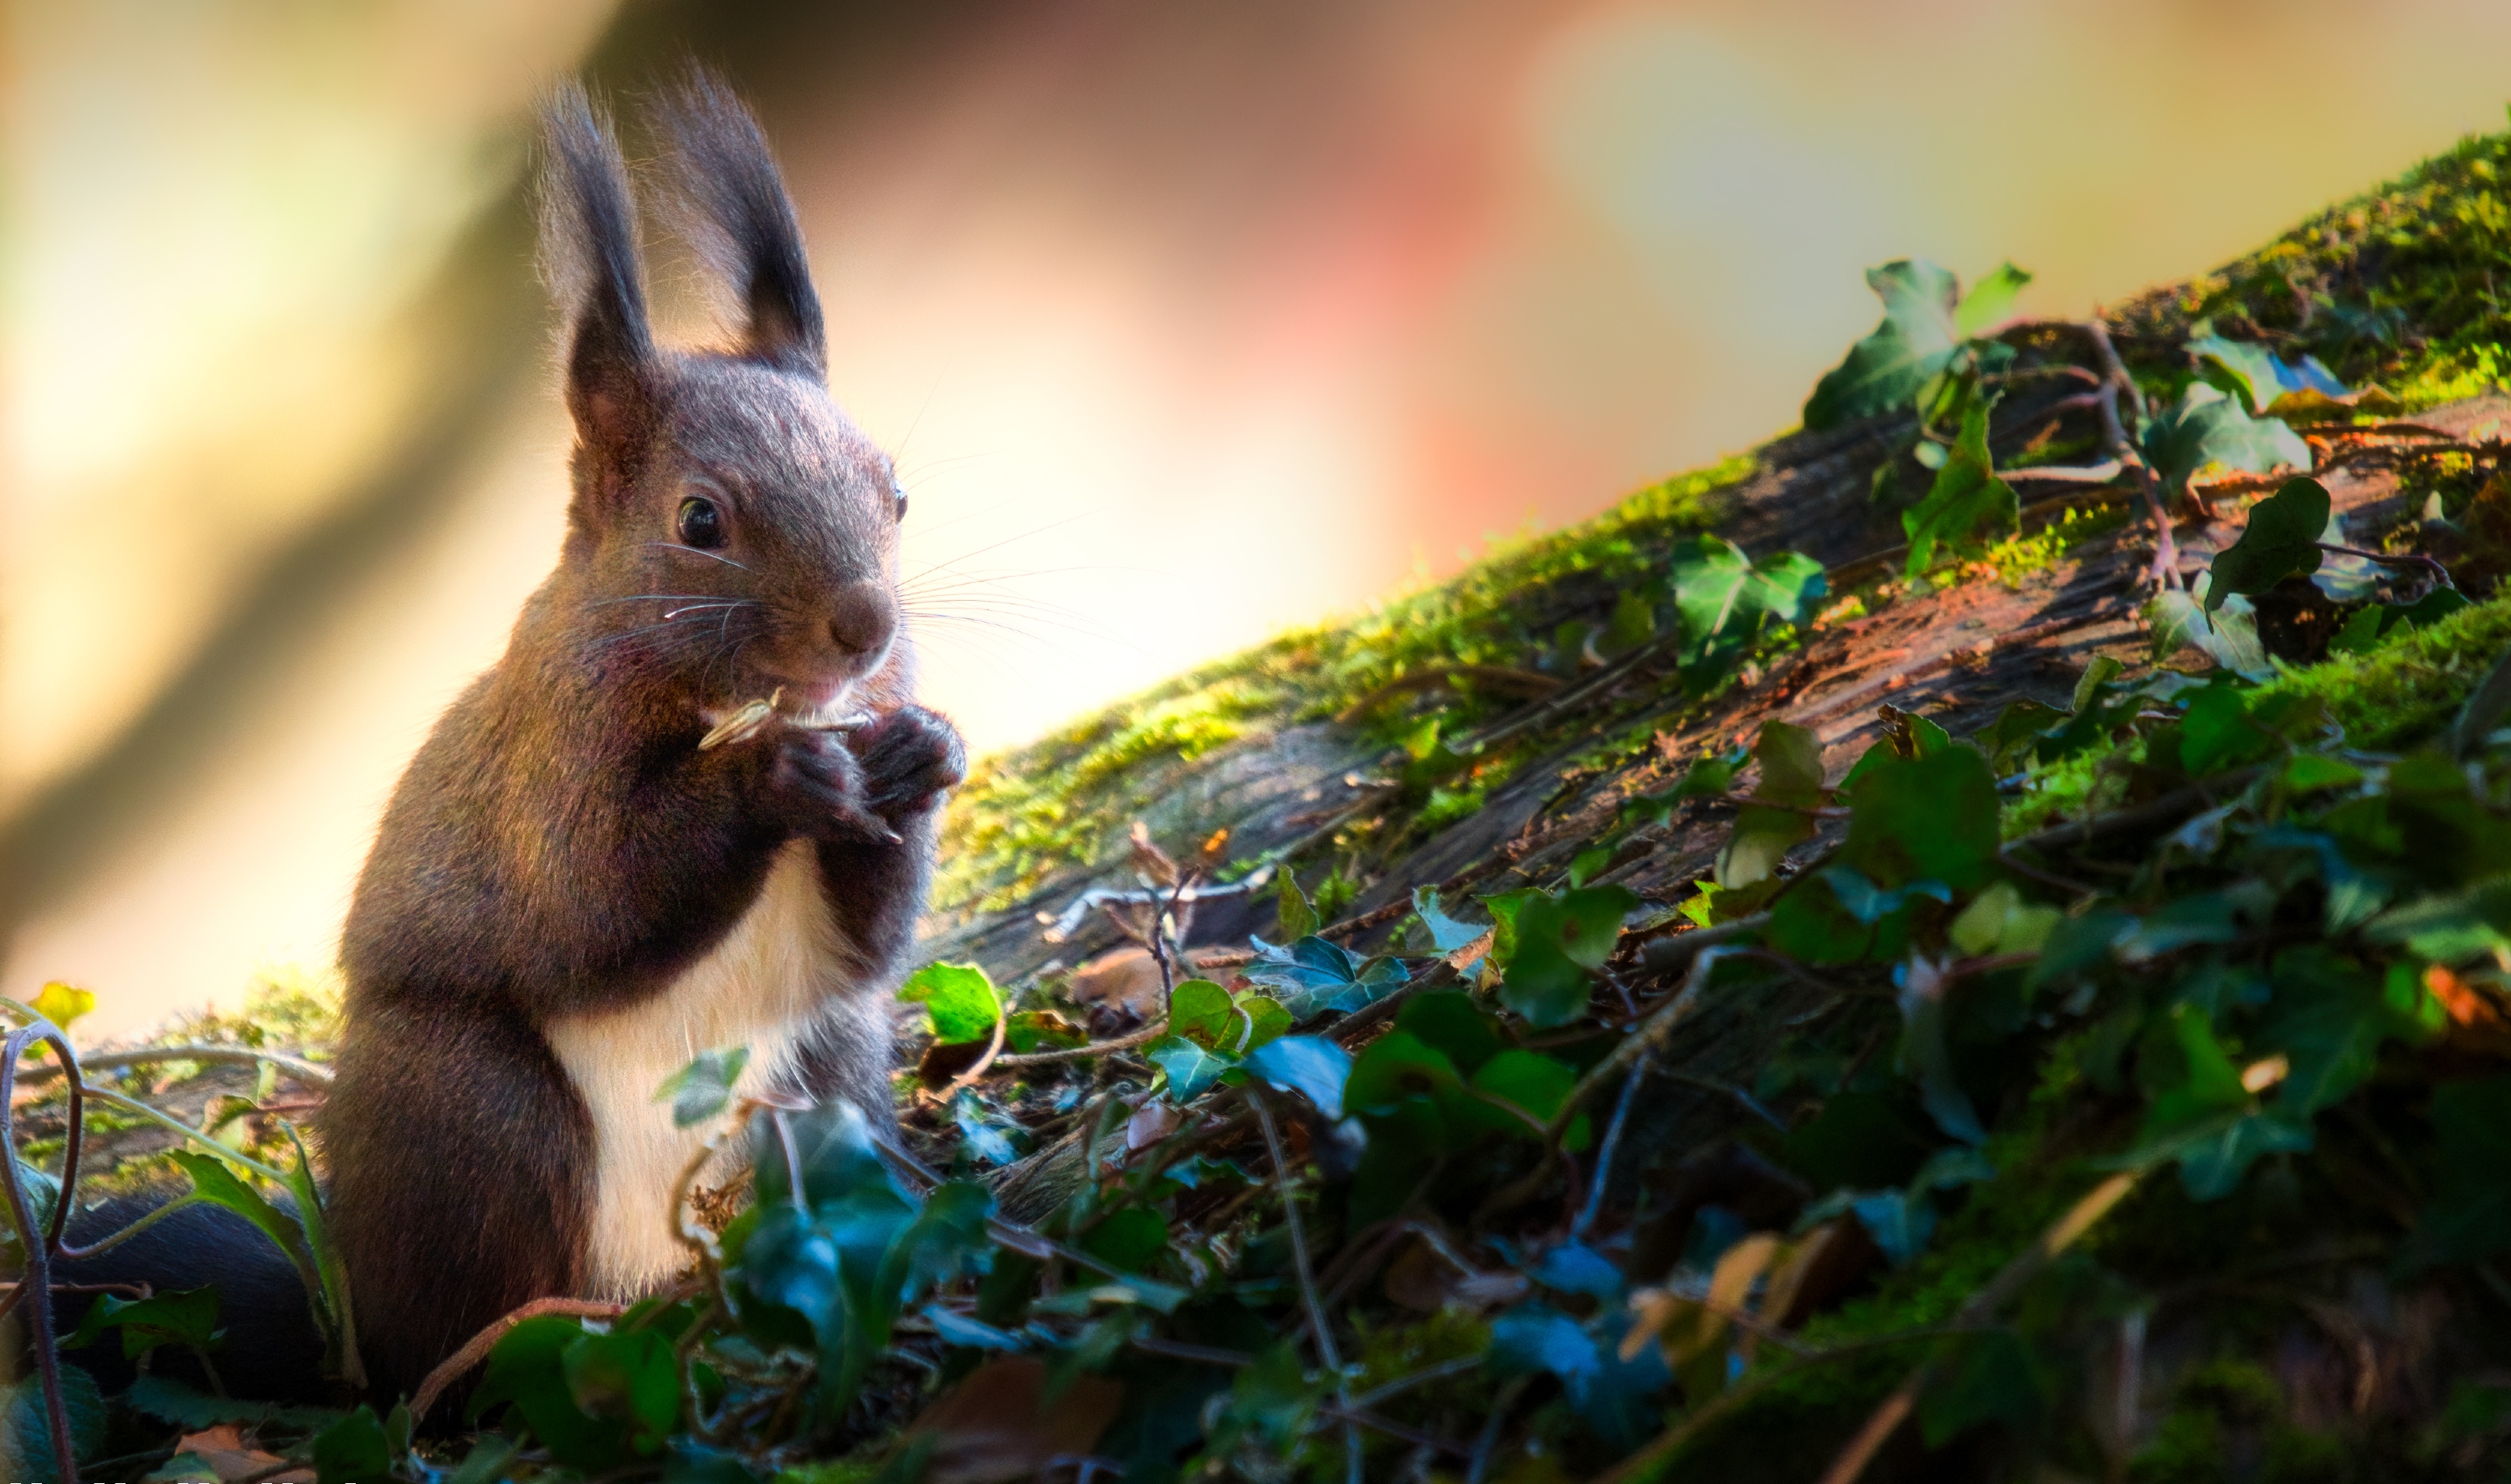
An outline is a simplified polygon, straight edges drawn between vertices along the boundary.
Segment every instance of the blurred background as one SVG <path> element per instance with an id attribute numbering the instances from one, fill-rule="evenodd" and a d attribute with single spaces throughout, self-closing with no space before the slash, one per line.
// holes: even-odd
<path id="1" fill-rule="evenodd" d="M 1013 744 L 1192 663 L 1456 568 L 1494 535 L 1579 520 L 1635 486 L 1786 428 L 1812 383 L 1877 316 L 1859 270 L 1919 253 L 1973 276 L 2009 257 L 2037 275 L 2023 307 L 2063 314 L 2208 268 L 2468 132 L 2503 127 L 2511 9 L 2494 1 L 1765 0 L 1754 4 L 1499 0 L 946 0 L 910 5 L 462 0 L 6 0 L 0 340 L 0 994 L 66 978 L 101 995 L 90 1031 L 129 1033 L 188 1005 L 234 1002 L 268 964 L 327 965 L 354 876 L 390 785 L 442 705 L 498 654 L 517 605 L 555 559 L 566 449 L 520 191 L 531 98 L 570 69 L 631 92 L 692 53 L 724 68 L 758 106 L 788 167 L 829 310 L 835 392 L 907 472 L 908 568 L 939 567 L 963 618 L 925 634 L 926 692 L 985 751 Z"/>

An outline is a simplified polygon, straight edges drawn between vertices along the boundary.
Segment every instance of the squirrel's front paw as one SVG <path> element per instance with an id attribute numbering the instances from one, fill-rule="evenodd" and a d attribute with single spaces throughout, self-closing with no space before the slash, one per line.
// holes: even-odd
<path id="1" fill-rule="evenodd" d="M 935 806 L 943 793 L 963 781 L 966 770 L 964 747 L 954 727 L 945 718 L 919 706 L 908 705 L 888 714 L 854 734 L 851 745 L 862 765 L 864 806 L 895 827 Z"/>
<path id="2" fill-rule="evenodd" d="M 771 806 L 797 835 L 820 839 L 895 839 L 895 832 L 869 805 L 866 767 L 839 734 L 824 730 L 784 725 L 774 739 L 775 753 L 766 783 Z"/>

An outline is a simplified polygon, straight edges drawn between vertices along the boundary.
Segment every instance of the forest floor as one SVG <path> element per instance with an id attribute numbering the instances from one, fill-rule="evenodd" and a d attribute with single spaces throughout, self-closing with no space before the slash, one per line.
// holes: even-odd
<path id="1" fill-rule="evenodd" d="M 165 1477 L 258 1478 L 307 1460 L 329 1477 L 1159 1478 L 2346 1479 L 2499 1477 L 2511 1456 L 2511 421 L 2506 136 L 2475 139 L 2221 270 L 2081 323 L 2010 320 L 2011 273 L 1970 290 L 1923 263 L 1876 270 L 1887 317 L 1808 401 L 1806 427 L 1349 620 L 1288 635 L 984 764 L 955 804 L 899 1085 L 908 1149 L 884 1166 L 860 1127 L 741 1100 L 735 1063 L 700 1057 L 675 1095 L 784 1146 L 753 1191 L 696 1191 L 691 1278 L 629 1311 L 531 1317 L 496 1345 L 462 1429 L 422 1430 L 389 1405 L 324 1415 L 229 1403 L 168 1377 L 104 1399 L 80 1443 Z M 250 1058 L 91 1067 L 90 1082 L 163 1106 L 276 1168 L 323 1078 Z M 322 1005 L 300 993 L 180 1031 L 186 1044 L 325 1056 Z M 135 1161 L 187 1138 L 122 1109 L 92 1131 Z M 57 1092 L 18 1110 L 21 1150 L 49 1158 L 68 1129 Z M 209 1331 L 145 1314 L 116 1322 L 174 1354 Z M 51 1457 L 31 1382 L 12 1410 L 20 1456 Z M 320 1289 L 320 1232 L 296 1229 Z"/>

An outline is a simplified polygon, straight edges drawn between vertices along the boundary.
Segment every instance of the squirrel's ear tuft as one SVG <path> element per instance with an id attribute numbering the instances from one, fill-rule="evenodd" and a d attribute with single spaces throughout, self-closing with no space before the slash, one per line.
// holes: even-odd
<path id="1" fill-rule="evenodd" d="M 693 65 L 679 84 L 659 98 L 652 112 L 665 144 L 674 224 L 704 262 L 738 328 L 739 355 L 824 380 L 827 371 L 824 323 L 792 206 L 757 122 L 720 79 Z"/>
<path id="2" fill-rule="evenodd" d="M 657 417 L 656 360 L 643 289 L 636 212 L 623 157 L 610 120 L 578 84 L 569 82 L 558 88 L 543 108 L 544 163 L 540 195 L 540 262 L 542 274 L 565 318 L 565 400 L 583 440 L 607 456 L 631 458 L 650 441 Z"/>

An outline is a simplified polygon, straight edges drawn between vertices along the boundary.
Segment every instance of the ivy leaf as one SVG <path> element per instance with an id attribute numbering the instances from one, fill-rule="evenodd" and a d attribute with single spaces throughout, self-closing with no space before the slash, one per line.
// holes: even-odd
<path id="1" fill-rule="evenodd" d="M 1143 1206 L 1126 1206 L 1109 1213 L 1078 1243 L 1085 1252 L 1126 1272 L 1143 1272 L 1168 1244 L 1170 1233 L 1168 1222 L 1155 1211 Z"/>
<path id="2" fill-rule="evenodd" d="M 946 1045 L 989 1040 L 1003 1006 L 1000 997 L 984 969 L 974 964 L 935 964 L 927 965 L 908 978 L 897 993 L 899 1000 L 926 1005 L 929 1027 L 936 1040 Z"/>
<path id="3" fill-rule="evenodd" d="M 2313 357 L 2305 355 L 2299 364 L 2286 364 L 2267 347 L 2211 334 L 2192 338 L 2187 347 L 2192 356 L 2214 362 L 2223 379 L 2242 395 L 2254 415 L 2276 415 L 2276 403 L 2290 393 L 2311 393 L 2323 401 L 2345 398 L 2349 389 Z M 2305 405 L 2298 398 L 2295 407 Z"/>
<path id="4" fill-rule="evenodd" d="M 388 1477 L 394 1462 L 383 1425 L 370 1406 L 364 1404 L 327 1426 L 314 1437 L 312 1448 L 318 1484 L 343 1484 Z"/>
<path id="5" fill-rule="evenodd" d="M 1808 728 L 1774 720 L 1763 722 L 1752 754 L 1760 765 L 1760 780 L 1755 796 L 1785 807 L 1741 806 L 1729 840 L 1716 862 L 1716 884 L 1729 889 L 1747 886 L 1770 877 L 1790 849 L 1814 836 L 1818 822 L 1808 811 L 1824 800 L 1822 750 L 1818 735 Z"/>
<path id="6" fill-rule="evenodd" d="M 1481 1009 L 1470 995 L 1456 991 L 1435 991 L 1414 996 L 1405 1003 L 1397 1017 L 1397 1028 L 1446 1054 L 1459 1073 L 1469 1075 L 1505 1045 L 1497 1020 Z"/>
<path id="7" fill-rule="evenodd" d="M 1438 888 L 1416 887 L 1412 894 L 1413 906 L 1431 939 L 1435 953 L 1446 955 L 1466 947 L 1490 930 L 1450 918 L 1443 909 Z"/>
<path id="8" fill-rule="evenodd" d="M 653 1101 L 671 1103 L 675 1127 L 687 1128 L 718 1115 L 729 1102 L 751 1056 L 749 1046 L 735 1046 L 704 1052 L 661 1082 Z"/>
<path id="9" fill-rule="evenodd" d="M 1607 1446 L 1624 1451 L 1644 1439 L 1657 1418 L 1645 1399 L 1671 1381 L 1658 1347 L 1642 1346 L 1630 1360 L 1621 1359 L 1614 1340 L 1596 1331 L 1627 1323 L 1621 1314 L 1608 1308 L 1587 1326 L 1542 1303 L 1526 1303 L 1492 1319 L 1489 1363 L 1494 1374 L 1504 1377 L 1548 1373 L 1559 1379 L 1572 1408 Z"/>
<path id="10" fill-rule="evenodd" d="M 1364 960 L 1333 941 L 1311 934 L 1284 948 L 1252 939 L 1258 959 L 1241 971 L 1247 980 L 1281 991 L 1281 1002 L 1296 1022 L 1330 1010 L 1352 1012 L 1399 989 L 1408 977 L 1400 962 L 1382 956 Z"/>
<path id="11" fill-rule="evenodd" d="M 1178 982 L 1171 992 L 1168 1014 L 1170 1034 L 1187 1038 L 1208 1049 L 1218 1044 L 1234 1017 L 1231 996 L 1216 982 L 1197 978 Z"/>
<path id="12" fill-rule="evenodd" d="M 1370 1043 L 1354 1061 L 1342 1093 L 1347 1107 L 1356 1112 L 1383 1112 L 1411 1097 L 1425 1096 L 1441 1103 L 1453 1097 L 1464 1085 L 1458 1067 L 1446 1051 L 1401 1026 Z"/>
<path id="13" fill-rule="evenodd" d="M 1214 1084 L 1237 1064 L 1235 1059 L 1221 1055 L 1181 1035 L 1170 1035 L 1152 1043 L 1144 1052 L 1145 1057 L 1169 1075 L 1169 1097 L 1179 1104 L 1190 1100 Z"/>
<path id="14" fill-rule="evenodd" d="M 2256 630 L 2255 607 L 2247 598 L 2236 595 L 2223 600 L 2219 609 L 2211 613 L 2198 597 L 2186 592 L 2165 591 L 2150 602 L 2144 612 L 2152 636 L 2151 653 L 2158 661 L 2187 645 L 2201 649 L 2221 668 L 2254 681 L 2264 681 L 2274 674 Z M 2201 588 L 2211 584 L 2211 575 L 2200 579 Z"/>
<path id="15" fill-rule="evenodd" d="M 1572 889 L 1562 893 L 1531 891 L 1517 907 L 1511 953 L 1501 964 L 1504 974 L 1500 995 L 1504 1003 L 1537 1029 L 1564 1025 L 1584 1012 L 1590 999 L 1593 969 L 1601 968 L 1618 941 L 1622 919 L 1640 901 L 1634 893 L 1616 884 Z"/>
<path id="16" fill-rule="evenodd" d="M 2323 553 L 2317 548 L 2330 521 L 2331 499 L 2325 486 L 2307 477 L 2290 480 L 2273 494 L 2254 504 L 2241 536 L 2213 562 L 2205 604 L 2210 612 L 2220 607 L 2227 596 L 2263 593 L 2289 575 L 2306 575 L 2319 569 Z"/>
<path id="17" fill-rule="evenodd" d="M 1314 907 L 1298 885 L 1293 873 L 1285 868 L 1277 874 L 1277 935 L 1283 942 L 1293 942 L 1313 934 L 1321 924 Z"/>
<path id="18" fill-rule="evenodd" d="M 2249 472 L 2263 473 L 2279 467 L 2310 468 L 2311 457 L 2307 444 L 2283 421 L 2251 418 L 2238 402 L 2203 382 L 2191 382 L 2178 405 L 2156 416 L 2145 429 L 2143 442 L 2145 458 L 2171 494 L 2183 493 L 2192 475 L 2216 464 Z"/>
<path id="19" fill-rule="evenodd" d="M 205 1351 L 219 1344 L 224 1332 L 217 1328 L 218 1295 L 213 1288 L 165 1291 L 135 1301 L 113 1294 L 99 1295 L 75 1330 L 58 1342 L 62 1349 L 77 1349 L 100 1340 L 107 1330 L 120 1330 L 123 1356 L 132 1359 L 164 1345 L 174 1344 Z"/>
<path id="20" fill-rule="evenodd" d="M 1993 329 L 2007 319 L 2019 292 L 2032 280 L 2032 275 L 2008 261 L 1976 282 L 1962 298 L 1954 315 L 1954 332 L 1962 338 L 1972 338 Z"/>
<path id="21" fill-rule="evenodd" d="M 1779 553 L 1755 562 L 1735 543 L 1718 535 L 1704 535 L 1679 543 L 1669 558 L 1669 574 L 1682 638 L 1695 654 L 1706 654 L 1716 641 L 1748 639 L 1765 619 L 1801 625 L 1828 591 L 1822 566 L 1797 552 Z"/>
<path id="22" fill-rule="evenodd" d="M 2260 1046 L 2285 1053 L 2290 1068 L 2277 1089 L 2276 1107 L 2300 1119 L 2339 1102 L 2371 1076 L 2380 1044 L 2389 1039 L 2426 1040 L 2441 1030 L 2442 1006 L 2424 992 L 2410 963 L 2395 963 L 2380 975 L 2315 944 L 2278 954 L 2270 972 L 2276 989 L 2271 1014 L 2258 1034 Z"/>
<path id="23" fill-rule="evenodd" d="M 1882 758 L 1850 793 L 1851 820 L 1840 860 L 1882 887 L 1899 887 L 1924 880 L 1941 881 L 1957 893 L 1979 889 L 1995 872 L 2000 843 L 1995 782 L 1980 753 L 1968 747 L 1951 747 L 1926 758 Z"/>
<path id="24" fill-rule="evenodd" d="M 1261 1047 L 1244 1060 L 1246 1069 L 1279 1089 L 1300 1093 L 1330 1120 L 1339 1120 L 1343 1114 L 1344 1089 L 1353 1066 L 1353 1058 L 1337 1044 L 1323 1036 L 1284 1036 Z"/>
<path id="25" fill-rule="evenodd" d="M 1841 365 L 1823 376 L 1803 409 L 1802 421 L 1807 431 L 1818 431 L 1905 407 L 1926 382 L 1951 363 L 1964 334 L 1956 320 L 1956 280 L 1951 272 L 1926 259 L 1902 259 L 1867 270 L 1867 283 L 1884 304 L 1884 321 L 1852 348 Z"/>
<path id="26" fill-rule="evenodd" d="M 1962 419 L 1954 444 L 1924 499 L 1902 515 L 1910 545 L 1905 574 L 1912 579 L 1931 568 L 1940 547 L 1958 552 L 1980 548 L 1989 534 L 2007 535 L 2019 529 L 2019 500 L 2013 488 L 1994 474 L 1987 442 L 1989 400 L 1975 398 Z"/>

